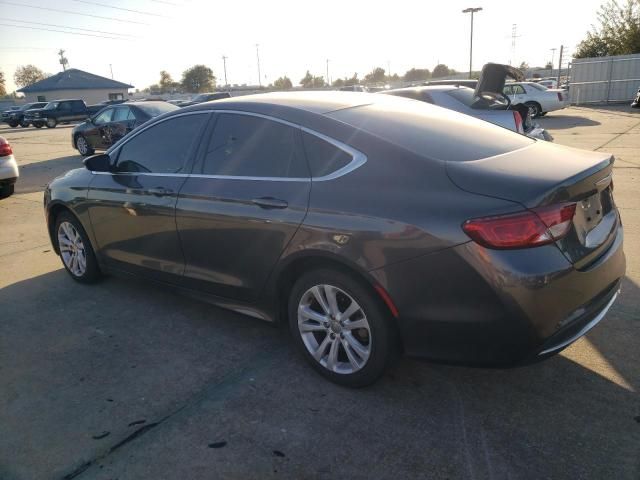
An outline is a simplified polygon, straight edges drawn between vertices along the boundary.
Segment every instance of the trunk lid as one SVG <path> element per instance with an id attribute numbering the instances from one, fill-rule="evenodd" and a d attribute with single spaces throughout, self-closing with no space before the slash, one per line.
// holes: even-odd
<path id="1" fill-rule="evenodd" d="M 597 259 L 608 247 L 614 239 L 619 220 L 612 194 L 612 168 L 614 159 L 609 153 L 593 152 L 558 146 L 544 142 L 537 142 L 522 149 L 489 158 L 465 162 L 447 162 L 447 172 L 452 182 L 465 191 L 517 202 L 529 209 L 542 206 L 575 203 L 576 207 L 570 232 L 556 243 L 568 259 L 578 268 L 582 268 Z"/>
<path id="2" fill-rule="evenodd" d="M 479 97 L 484 93 L 502 94 L 505 84 L 507 78 L 511 78 L 517 81 L 524 81 L 525 77 L 521 71 L 511 66 L 507 65 L 491 63 L 487 63 L 483 67 L 479 80 L 475 88 L 474 96 Z"/>

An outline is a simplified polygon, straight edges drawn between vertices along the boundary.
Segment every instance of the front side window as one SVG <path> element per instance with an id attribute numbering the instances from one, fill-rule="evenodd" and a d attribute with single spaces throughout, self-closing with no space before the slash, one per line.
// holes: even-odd
<path id="1" fill-rule="evenodd" d="M 178 173 L 184 168 L 203 127 L 207 120 L 208 114 L 184 115 L 168 119 L 152 126 L 134 137 L 119 149 L 116 168 L 117 172 Z"/>
<path id="2" fill-rule="evenodd" d="M 114 113 L 113 120 L 115 122 L 124 121 L 128 120 L 129 112 L 130 114 L 130 109 L 127 107 L 119 107 L 121 108 L 116 108 Z"/>
<path id="3" fill-rule="evenodd" d="M 325 176 L 330 174 L 342 168 L 351 162 L 353 158 L 350 154 L 328 142 L 314 135 L 303 132 L 303 142 L 305 151 L 311 172 L 314 178 Z"/>
<path id="4" fill-rule="evenodd" d="M 94 124 L 99 125 L 101 125 L 111 121 L 113 112 L 113 109 L 107 109 L 98 114 L 94 120 Z"/>
<path id="5" fill-rule="evenodd" d="M 263 118 L 239 114 L 220 114 L 206 151 L 202 169 L 203 174 L 225 176 L 308 178 L 309 174 L 307 166 L 297 147 L 299 132 L 296 128 Z"/>

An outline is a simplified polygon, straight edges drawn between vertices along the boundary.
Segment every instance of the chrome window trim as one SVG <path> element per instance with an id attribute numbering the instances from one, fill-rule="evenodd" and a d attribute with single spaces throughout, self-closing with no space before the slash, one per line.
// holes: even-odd
<path id="1" fill-rule="evenodd" d="M 110 154 L 121 148 L 134 138 L 149 128 L 174 118 L 187 115 L 219 113 L 243 115 L 262 118 L 296 128 L 321 139 L 350 155 L 353 159 L 348 164 L 329 174 L 319 177 L 264 177 L 194 174 L 137 172 L 124 172 L 120 173 L 104 172 L 92 172 L 93 174 L 122 175 L 171 176 L 181 178 L 185 177 L 218 179 L 262 181 L 319 182 L 333 180 L 343 176 L 355 170 L 365 164 L 368 156 L 358 150 L 333 138 L 304 126 L 278 118 L 258 113 L 235 110 L 224 110 L 210 109 L 182 113 L 170 116 L 143 128 L 121 144 L 117 143 L 104 153 Z"/>

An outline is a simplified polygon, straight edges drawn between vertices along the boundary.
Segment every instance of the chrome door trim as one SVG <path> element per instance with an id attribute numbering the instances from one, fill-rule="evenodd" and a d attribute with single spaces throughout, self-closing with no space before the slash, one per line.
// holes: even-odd
<path id="1" fill-rule="evenodd" d="M 203 178 L 235 180 L 268 181 L 311 182 L 328 181 L 341 177 L 355 170 L 366 163 L 368 157 L 358 150 L 340 141 L 304 126 L 274 117 L 258 113 L 235 110 L 223 110 L 209 109 L 176 114 L 144 127 L 123 142 L 119 142 L 108 150 L 106 154 L 115 152 L 132 139 L 147 129 L 170 119 L 186 115 L 220 113 L 246 115 L 265 119 L 293 127 L 315 136 L 342 150 L 352 157 L 352 161 L 343 167 L 329 174 L 319 177 L 264 177 L 242 176 L 166 173 L 132 172 L 115 173 L 111 172 L 93 172 L 91 174 L 165 176 Z"/>

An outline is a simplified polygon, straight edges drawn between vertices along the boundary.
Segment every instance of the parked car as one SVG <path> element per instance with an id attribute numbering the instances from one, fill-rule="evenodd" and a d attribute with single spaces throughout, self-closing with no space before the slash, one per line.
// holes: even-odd
<path id="1" fill-rule="evenodd" d="M 50 102 L 43 108 L 26 110 L 24 120 L 32 124 L 38 129 L 45 125 L 49 128 L 54 128 L 60 123 L 68 123 L 76 121 L 81 121 L 86 119 L 104 107 L 104 105 L 87 106 L 83 100 L 77 99 L 64 99 Z"/>
<path id="2" fill-rule="evenodd" d="M 509 98 L 501 94 L 508 76 L 517 78 L 522 75 L 520 71 L 509 66 L 489 63 L 484 66 L 480 80 L 475 82 L 475 90 L 465 86 L 446 84 L 398 89 L 382 92 L 385 94 L 409 98 L 433 104 L 475 117 L 532 137 L 544 140 L 552 140 L 551 135 L 545 130 L 532 121 L 528 106 L 509 102 Z"/>
<path id="3" fill-rule="evenodd" d="M 19 106 L 12 106 L 8 109 L 1 112 L 0 113 L 0 121 L 4 123 L 7 123 L 10 113 L 18 110 L 22 107 L 18 105 Z"/>
<path id="4" fill-rule="evenodd" d="M 445 85 L 462 86 L 475 89 L 479 80 L 473 79 L 448 79 L 446 80 L 430 80 L 423 83 L 424 86 L 436 86 Z"/>
<path id="5" fill-rule="evenodd" d="M 12 110 L 8 112 L 3 112 L 3 121 L 9 124 L 10 127 L 14 128 L 19 125 L 25 128 L 29 126 L 29 122 L 25 118 L 25 112 L 31 109 L 35 109 L 44 108 L 48 102 L 36 102 L 34 103 L 29 103 Z M 8 113 L 5 120 L 4 113 Z"/>
<path id="6" fill-rule="evenodd" d="M 548 89 L 556 89 L 558 84 L 557 85 L 557 80 L 553 79 L 542 79 L 536 82 L 534 82 L 545 87 Z"/>
<path id="7" fill-rule="evenodd" d="M 6 198 L 14 193 L 14 187 L 19 175 L 19 169 L 10 144 L 5 138 L 0 137 L 0 199 Z"/>
<path id="8" fill-rule="evenodd" d="M 211 93 L 203 93 L 198 95 L 191 100 L 183 102 L 179 104 L 180 107 L 184 107 L 197 104 L 226 98 L 230 98 L 231 96 L 229 92 L 213 92 Z"/>
<path id="9" fill-rule="evenodd" d="M 344 86 L 339 88 L 338 90 L 343 91 L 363 92 L 367 92 L 369 91 L 367 87 L 362 85 L 352 85 L 348 86 Z"/>
<path id="10" fill-rule="evenodd" d="M 85 169 L 75 169 L 49 183 L 44 192 L 45 216 L 53 247 L 73 280 L 90 283 L 106 271 L 140 275 L 260 319 L 287 322 L 299 351 L 323 376 L 342 385 L 363 386 L 376 380 L 400 348 L 408 355 L 466 364 L 504 366 L 544 359 L 565 348 L 596 325 L 614 302 L 625 273 L 622 224 L 612 196 L 613 156 L 600 152 L 589 152 L 537 141 L 457 112 L 392 96 L 333 91 L 269 93 L 196 105 L 152 119 L 104 153 L 84 159 Z"/>
<path id="11" fill-rule="evenodd" d="M 639 88 L 635 98 L 631 104 L 631 107 L 634 108 L 640 108 L 640 86 Z"/>
<path id="12" fill-rule="evenodd" d="M 567 92 L 562 89 L 549 89 L 534 82 L 515 82 L 511 83 L 507 83 L 504 88 L 504 94 L 508 96 L 513 103 L 521 103 L 527 105 L 531 112 L 533 118 L 536 118 L 549 112 L 562 109 L 568 106 L 569 102 L 569 97 Z"/>
<path id="13" fill-rule="evenodd" d="M 91 155 L 97 150 L 106 150 L 132 130 L 159 115 L 175 110 L 180 108 L 165 102 L 140 102 L 115 105 L 109 106 L 101 110 L 94 116 L 74 127 L 71 134 L 72 145 L 82 156 Z"/>

